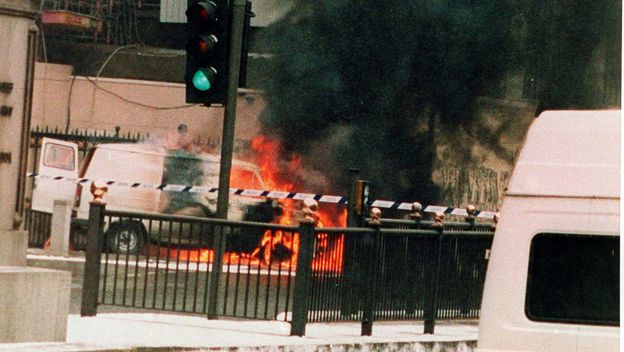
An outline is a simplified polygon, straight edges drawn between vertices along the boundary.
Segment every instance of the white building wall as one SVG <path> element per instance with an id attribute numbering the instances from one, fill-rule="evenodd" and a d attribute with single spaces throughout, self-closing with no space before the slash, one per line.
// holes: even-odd
<path id="1" fill-rule="evenodd" d="M 185 13 L 187 6 L 187 1 L 173 0 L 161 0 L 160 9 L 160 21 L 166 23 L 186 23 L 186 18 Z"/>
<path id="2" fill-rule="evenodd" d="M 294 0 L 252 0 L 252 11 L 255 16 L 251 18 L 250 26 L 259 27 L 266 27 L 283 16 L 293 7 Z M 187 7 L 187 1 L 175 0 L 161 0 L 160 13 L 160 21 L 164 23 L 186 23 L 187 21 L 185 14 Z"/>
<path id="3" fill-rule="evenodd" d="M 223 107 L 212 107 L 208 108 L 198 105 L 189 105 L 185 103 L 185 86 L 181 84 L 119 79 L 71 76 L 71 66 L 53 64 L 37 63 L 35 73 L 32 126 L 66 129 L 92 130 L 114 132 L 116 126 L 120 126 L 122 135 L 129 132 L 147 134 L 154 138 L 164 137 L 169 131 L 175 131 L 178 125 L 182 123 L 186 124 L 194 135 L 204 140 L 220 141 L 222 135 Z M 257 91 L 241 90 L 237 104 L 236 139 L 249 140 L 259 133 L 258 117 L 264 108 L 264 102 L 261 94 Z"/>

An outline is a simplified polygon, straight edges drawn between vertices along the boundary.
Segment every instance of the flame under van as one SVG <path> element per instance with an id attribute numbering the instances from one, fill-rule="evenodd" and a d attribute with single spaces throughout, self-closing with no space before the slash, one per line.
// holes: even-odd
<path id="1" fill-rule="evenodd" d="M 69 178 L 82 178 L 126 184 L 125 188 L 110 186 L 104 198 L 108 210 L 132 212 L 146 214 L 173 214 L 213 218 L 216 213 L 217 193 L 197 193 L 170 191 L 143 187 L 126 187 L 132 184 L 171 185 L 190 185 L 210 188 L 218 186 L 220 159 L 217 155 L 165 149 L 153 144 L 101 144 L 91 149 L 79 166 L 77 144 L 48 138 L 43 138 L 39 166 L 39 174 Z M 90 182 L 82 186 L 72 182 L 47 178 L 37 178 L 33 192 L 32 210 L 52 213 L 54 200 L 73 200 L 76 217 L 72 220 L 78 228 L 87 226 L 89 201 L 93 198 L 88 189 Z M 151 235 L 139 221 L 107 224 L 106 242 L 110 250 L 126 253 L 138 253 Z M 272 221 L 279 206 L 276 202 L 266 199 L 231 195 L 227 219 L 266 222 Z M 267 189 L 257 165 L 233 159 L 231 173 L 231 187 L 258 190 Z"/>
<path id="2" fill-rule="evenodd" d="M 536 118 L 529 130 L 513 171 L 502 205 L 489 260 L 482 303 L 477 352 L 521 351 L 596 352 L 619 351 L 620 289 L 620 111 L 547 111 Z"/>

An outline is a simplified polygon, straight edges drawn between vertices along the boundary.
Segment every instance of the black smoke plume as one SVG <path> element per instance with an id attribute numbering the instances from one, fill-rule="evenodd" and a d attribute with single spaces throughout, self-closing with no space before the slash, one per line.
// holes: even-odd
<path id="1" fill-rule="evenodd" d="M 498 0 L 464 1 L 346 1 L 299 1 L 287 16 L 268 28 L 261 42 L 275 55 L 270 63 L 264 88 L 268 106 L 262 118 L 264 133 L 281 139 L 287 153 L 294 152 L 302 155 L 304 165 L 324 175 L 328 180 L 328 189 L 307 191 L 328 191 L 347 195 L 349 187 L 347 168 L 360 168 L 362 178 L 370 180 L 376 197 L 404 201 L 437 202 L 438 192 L 431 179 L 434 141 L 430 126 L 434 116 L 447 128 L 460 128 L 472 122 L 475 100 L 488 85 L 494 85 L 504 74 L 511 61 L 511 35 L 510 26 L 513 10 L 507 2 Z"/>

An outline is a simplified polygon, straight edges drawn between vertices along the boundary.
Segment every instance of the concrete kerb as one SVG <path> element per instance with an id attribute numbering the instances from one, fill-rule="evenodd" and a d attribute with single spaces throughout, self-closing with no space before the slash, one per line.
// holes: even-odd
<path id="1" fill-rule="evenodd" d="M 310 323 L 305 337 L 288 336 L 289 324 L 284 322 L 269 321 L 227 320 L 208 320 L 202 317 L 166 314 L 114 313 L 102 313 L 95 317 L 82 318 L 76 315 L 69 316 L 68 343 L 40 343 L 0 344 L 0 352 L 10 351 L 17 352 L 52 352 L 69 351 L 102 352 L 106 351 L 127 352 L 235 351 L 248 352 L 254 351 L 279 352 L 292 351 L 296 352 L 327 351 L 411 351 L 434 352 L 472 352 L 476 344 L 477 325 L 445 324 L 439 326 L 434 335 L 425 335 L 416 332 L 422 330 L 422 322 L 377 322 L 372 336 L 359 336 L 359 323 Z"/>
<path id="2" fill-rule="evenodd" d="M 86 346 L 65 344 L 61 345 L 40 343 L 27 346 L 14 346 L 0 347 L 0 351 L 25 352 L 205 352 L 326 352 L 388 351 L 397 352 L 472 352 L 476 347 L 476 341 L 467 341 L 465 342 L 408 342 L 335 344 L 313 345 L 287 345 L 265 346 L 219 347 L 138 347 L 113 349 L 105 348 L 91 348 Z"/>
<path id="3" fill-rule="evenodd" d="M 378 344 L 330 345 L 306 346 L 262 346 L 256 347 L 226 348 L 199 348 L 177 347 L 140 347 L 128 349 L 84 349 L 79 346 L 75 346 L 68 349 L 64 346 L 59 349 L 53 346 L 39 345 L 32 348 L 20 350 L 7 350 L 0 348 L 0 351 L 29 352 L 197 352 L 195 351 L 204 352 L 345 352 L 366 351 L 431 352 L 470 352 L 474 350 L 476 343 L 460 343 L 456 345 L 445 343 L 399 343 L 390 344 Z"/>

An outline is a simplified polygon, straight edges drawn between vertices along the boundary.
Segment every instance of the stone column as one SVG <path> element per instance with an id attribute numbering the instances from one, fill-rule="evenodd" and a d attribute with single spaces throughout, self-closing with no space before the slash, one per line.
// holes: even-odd
<path id="1" fill-rule="evenodd" d="M 24 195 L 32 100 L 32 91 L 34 74 L 35 46 L 37 42 L 37 32 L 35 21 L 39 16 L 36 9 L 39 1 L 23 0 L 0 0 L 0 308 L 0 343 L 47 341 L 66 341 L 71 272 L 26 267 L 27 233 L 23 231 L 22 218 L 24 210 Z"/>
<path id="2" fill-rule="evenodd" d="M 35 21 L 39 16 L 35 2 L 22 0 L 0 0 L 0 200 L 0 265 L 11 265 L 22 266 L 26 264 L 27 233 L 21 230 L 24 207 L 24 193 L 31 112 L 32 86 L 33 87 L 35 51 L 37 40 L 37 30 Z"/>

